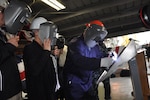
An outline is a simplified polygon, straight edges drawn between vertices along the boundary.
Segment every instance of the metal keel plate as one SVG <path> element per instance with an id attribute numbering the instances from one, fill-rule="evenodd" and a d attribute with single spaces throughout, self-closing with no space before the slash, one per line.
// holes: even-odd
<path id="1" fill-rule="evenodd" d="M 136 56 L 137 52 L 136 47 L 134 40 L 131 40 L 127 46 L 123 49 L 119 55 L 117 60 L 112 63 L 112 65 L 110 65 L 109 69 L 106 74 L 102 74 L 99 78 L 97 82 L 98 83 L 100 83 L 101 82 L 112 74 L 120 67 L 122 67 L 119 65 L 121 65 L 126 62 L 127 62 L 131 59 Z"/>

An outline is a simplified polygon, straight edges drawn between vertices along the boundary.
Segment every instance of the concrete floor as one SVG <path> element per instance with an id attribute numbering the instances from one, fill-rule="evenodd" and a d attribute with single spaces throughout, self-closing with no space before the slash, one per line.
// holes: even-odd
<path id="1" fill-rule="evenodd" d="M 111 89 L 111 94 L 112 100 L 133 100 L 134 98 L 131 94 L 131 93 L 133 90 L 131 79 L 130 77 L 115 77 L 117 78 L 112 78 L 110 79 Z M 104 100 L 104 92 L 103 85 L 101 82 L 99 85 L 99 96 L 100 100 Z"/>
<path id="2" fill-rule="evenodd" d="M 133 90 L 132 86 L 131 79 L 130 77 L 114 77 L 116 78 L 112 78 L 110 79 L 111 89 L 111 94 L 112 100 L 133 100 L 133 98 L 131 94 L 131 93 Z M 98 91 L 99 89 L 99 99 L 101 100 L 105 100 L 104 97 L 104 92 L 103 83 L 100 83 L 99 86 Z M 25 97 L 26 93 L 23 93 L 23 98 L 25 98 L 24 95 Z"/>
<path id="3" fill-rule="evenodd" d="M 118 76 L 114 78 L 112 78 L 110 79 L 111 89 L 111 94 L 112 100 L 134 100 L 134 98 L 131 94 L 132 90 L 133 92 L 132 80 L 131 82 L 131 77 L 122 77 Z M 101 82 L 99 85 L 99 96 L 100 100 L 105 100 L 104 97 L 104 90 L 103 85 Z M 147 61 L 147 58 L 146 60 L 147 70 L 149 85 L 150 87 L 150 62 Z M 121 68 L 126 68 L 124 69 L 128 68 L 128 63 L 124 64 L 123 64 Z"/>
<path id="4" fill-rule="evenodd" d="M 112 99 L 110 100 L 134 100 L 134 98 L 131 94 L 131 93 L 133 90 L 131 79 L 130 77 L 114 77 L 116 78 L 112 78 L 110 79 L 111 89 L 111 95 Z M 98 91 L 99 89 L 99 99 L 101 100 L 105 100 L 104 97 L 104 92 L 103 83 L 100 83 L 99 86 Z M 23 93 L 23 98 L 25 95 L 25 93 Z M 150 80 L 150 77 L 149 78 Z"/>

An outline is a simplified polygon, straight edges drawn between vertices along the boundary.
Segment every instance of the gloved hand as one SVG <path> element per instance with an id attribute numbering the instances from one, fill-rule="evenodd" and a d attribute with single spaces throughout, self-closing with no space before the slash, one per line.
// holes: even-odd
<path id="1" fill-rule="evenodd" d="M 108 57 L 105 57 L 101 59 L 101 65 L 99 66 L 104 67 L 108 69 L 112 64 L 112 63 L 116 61 L 118 56 L 117 57 L 117 53 L 115 51 L 111 51 L 111 53 L 110 51 Z"/>
<path id="2" fill-rule="evenodd" d="M 110 51 L 108 57 L 112 58 L 115 62 L 116 61 L 118 57 L 117 53 L 114 51 Z"/>

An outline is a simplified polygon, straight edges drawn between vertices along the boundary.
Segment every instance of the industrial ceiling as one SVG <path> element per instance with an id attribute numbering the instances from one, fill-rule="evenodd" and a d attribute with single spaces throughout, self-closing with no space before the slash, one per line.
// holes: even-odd
<path id="1" fill-rule="evenodd" d="M 127 34 L 129 34 L 137 32 L 147 31 L 150 29 L 147 27 L 145 27 L 140 18 L 140 14 L 139 13 L 142 8 L 150 4 L 150 0 L 57 0 L 59 1 L 66 6 L 66 9 L 60 10 L 62 11 L 57 11 L 44 3 L 40 0 L 23 0 L 21 1 L 25 2 L 31 7 L 32 11 L 32 18 L 39 17 L 37 16 L 42 16 L 53 22 L 58 26 L 58 30 L 59 34 L 61 34 L 68 40 L 73 37 L 82 34 L 85 28 L 85 24 L 91 21 L 91 20 L 98 19 L 102 21 L 107 29 L 109 33 L 107 37 L 112 37 L 119 36 Z"/>
<path id="2" fill-rule="evenodd" d="M 150 30 L 150 0 L 57 0 L 67 7 L 65 9 L 58 11 L 52 8 L 44 3 L 40 0 L 19 0 L 24 2 L 30 6 L 32 10 L 32 14 L 30 20 L 31 21 L 35 18 L 39 16 L 40 16 L 44 17 L 50 21 L 54 22 L 58 27 L 58 33 L 64 36 L 66 40 L 66 43 L 72 39 L 73 37 L 81 35 L 84 31 L 85 27 L 85 24 L 93 20 L 97 19 L 102 21 L 108 31 L 108 34 L 106 38 L 116 37 L 117 36 L 121 36 L 129 34 L 141 32 L 148 31 Z M 23 53 L 22 52 L 23 49 L 25 45 L 26 44 L 31 42 L 26 39 L 21 39 L 19 42 L 19 46 L 17 50 L 17 52 Z M 8 1 L 12 1 L 14 0 L 10 0 Z"/>

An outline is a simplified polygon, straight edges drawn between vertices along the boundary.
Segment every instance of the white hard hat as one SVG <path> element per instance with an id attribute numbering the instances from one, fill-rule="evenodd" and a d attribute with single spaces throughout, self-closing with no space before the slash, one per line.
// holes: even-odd
<path id="1" fill-rule="evenodd" d="M 35 29 L 39 29 L 40 28 L 40 24 L 47 22 L 47 19 L 46 19 L 42 17 L 38 17 L 34 19 L 31 24 L 30 28 L 31 30 Z"/>
<path id="2" fill-rule="evenodd" d="M 4 8 L 6 8 L 8 5 L 10 3 L 6 0 L 0 0 L 0 6 Z"/>

